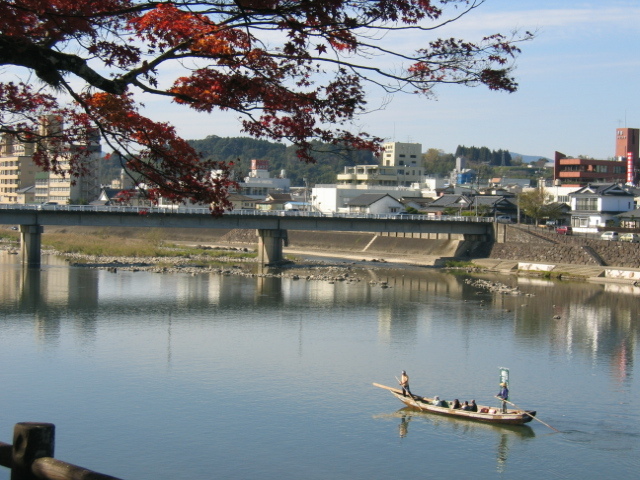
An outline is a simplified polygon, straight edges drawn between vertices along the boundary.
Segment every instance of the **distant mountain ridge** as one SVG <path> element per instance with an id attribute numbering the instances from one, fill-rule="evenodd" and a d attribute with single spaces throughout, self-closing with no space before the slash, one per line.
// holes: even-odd
<path id="1" fill-rule="evenodd" d="M 524 164 L 525 163 L 530 163 L 539 160 L 540 158 L 544 158 L 548 161 L 552 161 L 552 159 L 548 157 L 545 156 L 525 155 L 509 151 L 509 155 L 510 154 L 512 159 L 517 157 L 521 157 Z"/>

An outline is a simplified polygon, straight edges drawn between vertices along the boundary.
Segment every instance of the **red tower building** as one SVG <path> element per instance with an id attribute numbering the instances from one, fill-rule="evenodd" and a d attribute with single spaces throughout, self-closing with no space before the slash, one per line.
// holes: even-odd
<path id="1" fill-rule="evenodd" d="M 638 184 L 640 172 L 640 161 L 639 157 L 640 145 L 640 129 L 634 128 L 618 128 L 616 131 L 616 143 L 615 156 L 619 159 L 624 159 L 627 163 L 627 183 L 631 183 Z"/>
<path id="2" fill-rule="evenodd" d="M 616 140 L 615 159 L 601 160 L 586 158 L 570 158 L 559 152 L 555 152 L 554 181 L 558 181 L 561 186 L 584 186 L 590 183 L 632 183 L 636 185 L 640 184 L 640 161 L 639 157 L 640 145 L 640 129 L 634 128 L 617 128 L 616 133 Z"/>

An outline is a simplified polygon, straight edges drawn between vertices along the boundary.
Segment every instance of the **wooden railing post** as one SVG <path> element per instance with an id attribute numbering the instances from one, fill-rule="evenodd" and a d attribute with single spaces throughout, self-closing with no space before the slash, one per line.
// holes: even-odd
<path id="1" fill-rule="evenodd" d="M 38 480 L 32 471 L 32 464 L 36 459 L 44 457 L 54 457 L 55 427 L 52 423 L 21 422 L 15 425 L 13 440 L 12 461 L 11 480 Z"/>

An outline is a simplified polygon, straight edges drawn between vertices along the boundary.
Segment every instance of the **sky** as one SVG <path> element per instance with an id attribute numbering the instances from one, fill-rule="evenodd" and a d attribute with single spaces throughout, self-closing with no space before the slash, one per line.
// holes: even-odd
<path id="1" fill-rule="evenodd" d="M 395 95 L 383 110 L 376 109 L 358 120 L 354 127 L 389 141 L 421 143 L 423 152 L 431 148 L 454 154 L 458 145 L 505 149 L 518 154 L 553 158 L 555 150 L 570 156 L 583 155 L 600 159 L 612 158 L 615 153 L 615 132 L 618 127 L 640 128 L 640 0 L 611 0 L 589 1 L 567 0 L 488 0 L 481 7 L 452 25 L 449 30 L 437 31 L 439 37 L 453 36 L 474 41 L 485 35 L 499 32 L 509 34 L 513 29 L 536 32 L 536 38 L 521 45 L 522 52 L 518 58 L 514 74 L 519 85 L 517 93 L 493 92 L 484 87 L 447 86 L 436 88 L 436 100 L 402 94 Z M 147 113 L 156 120 L 171 121 L 185 139 L 200 139 L 212 134 L 223 137 L 245 136 L 236 115 L 220 113 L 198 114 L 184 107 L 168 106 L 165 101 L 162 105 L 151 103 Z M 383 104 L 382 92 L 371 92 L 368 105 L 373 108 Z M 420 43 L 420 37 L 405 40 Z"/>

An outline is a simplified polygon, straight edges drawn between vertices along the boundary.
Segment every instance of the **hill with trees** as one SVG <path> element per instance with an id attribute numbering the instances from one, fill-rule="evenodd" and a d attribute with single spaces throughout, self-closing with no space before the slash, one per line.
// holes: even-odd
<path id="1" fill-rule="evenodd" d="M 303 186 L 306 178 L 308 185 L 336 183 L 336 174 L 343 171 L 345 166 L 352 166 L 360 164 L 377 164 L 371 151 L 359 151 L 338 146 L 316 142 L 312 142 L 314 163 L 301 162 L 296 154 L 297 146 L 287 146 L 282 143 L 273 142 L 245 137 L 220 137 L 213 135 L 200 140 L 188 140 L 189 144 L 203 155 L 206 159 L 229 164 L 233 164 L 233 174 L 236 180 L 240 181 L 249 174 L 252 159 L 268 160 L 271 176 L 279 175 L 283 169 L 293 186 Z"/>
<path id="2" fill-rule="evenodd" d="M 296 154 L 296 147 L 266 140 L 260 140 L 247 137 L 221 137 L 213 135 L 203 139 L 187 141 L 208 160 L 233 165 L 233 176 L 239 182 L 249 174 L 252 159 L 268 160 L 271 176 L 281 175 L 282 170 L 291 181 L 293 186 L 303 186 L 306 178 L 308 185 L 335 183 L 337 174 L 342 172 L 346 166 L 379 164 L 379 160 L 369 151 L 359 151 L 316 142 L 313 143 L 313 153 L 316 163 L 300 162 Z M 467 158 L 467 167 L 476 170 L 482 179 L 495 176 L 507 176 L 513 178 L 528 178 L 534 174 L 533 170 L 522 164 L 519 157 L 512 158 L 507 149 L 491 150 L 486 147 L 472 147 L 458 146 L 455 155 L 438 149 L 429 149 L 422 155 L 423 165 L 426 175 L 448 176 L 455 167 L 455 157 L 463 155 Z M 536 178 L 540 176 L 540 172 L 536 172 Z M 502 166 L 503 154 L 505 166 Z"/>
<path id="3" fill-rule="evenodd" d="M 465 157 L 468 161 L 481 164 L 485 164 L 493 166 L 512 166 L 512 159 L 509 151 L 500 149 L 498 150 L 490 150 L 486 147 L 467 147 L 460 145 L 456 148 L 455 157 Z"/>

